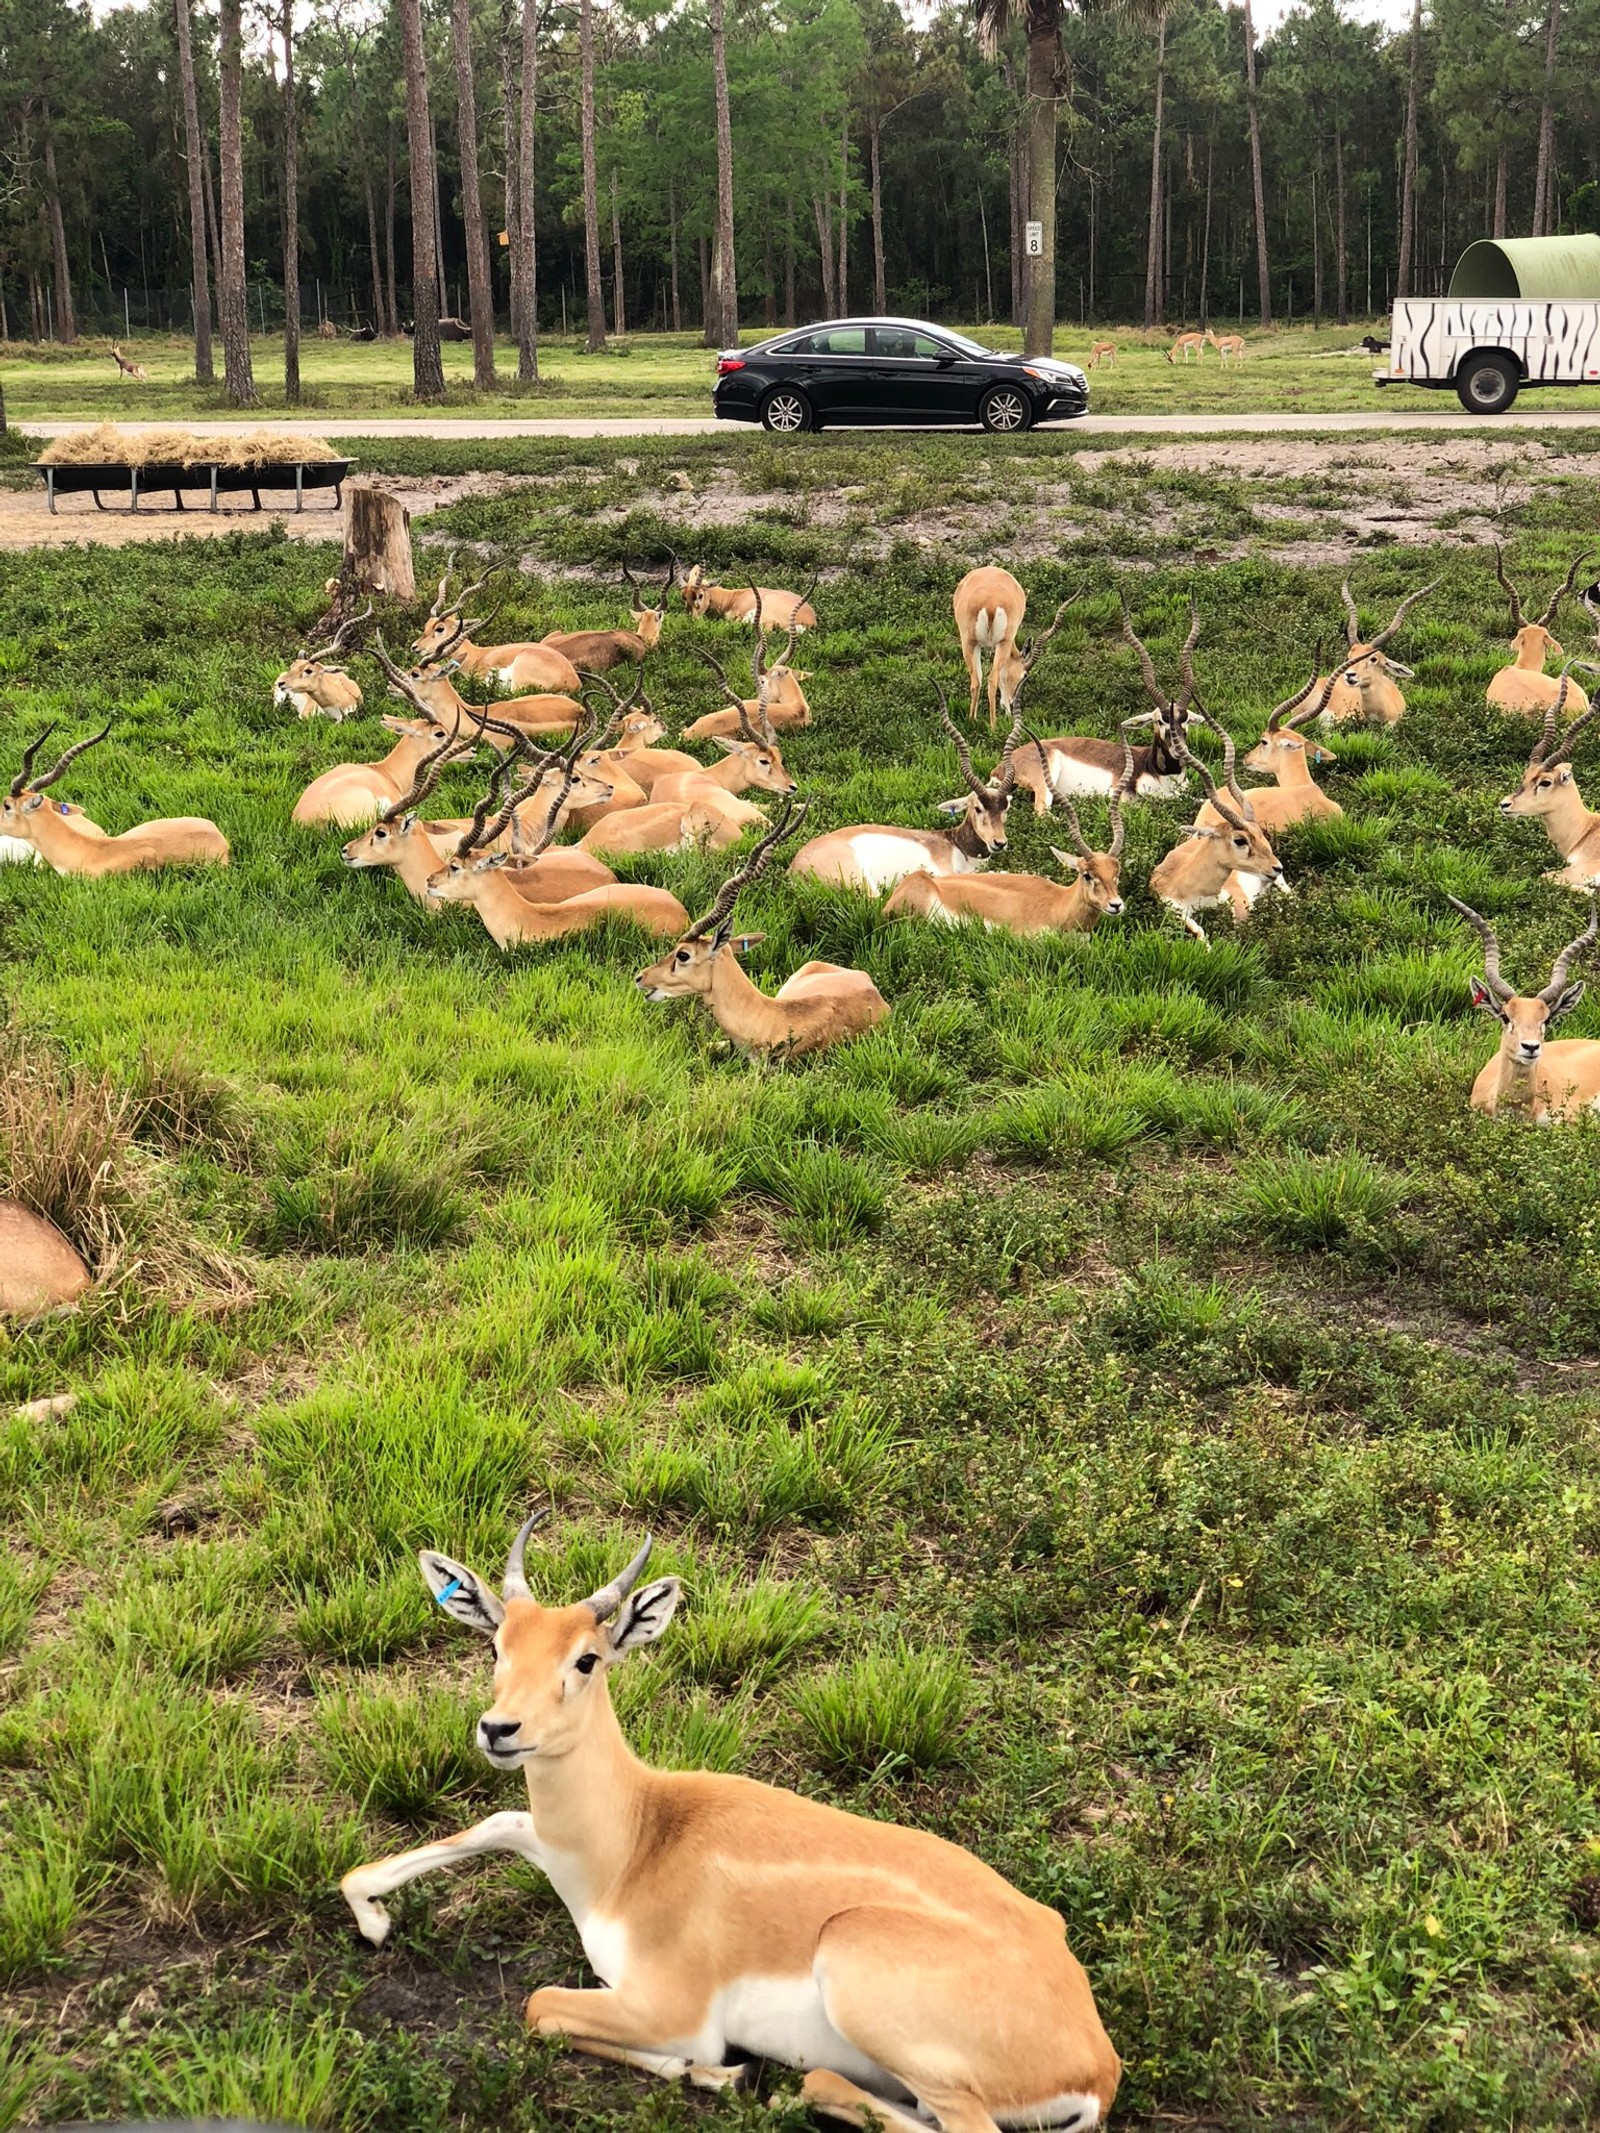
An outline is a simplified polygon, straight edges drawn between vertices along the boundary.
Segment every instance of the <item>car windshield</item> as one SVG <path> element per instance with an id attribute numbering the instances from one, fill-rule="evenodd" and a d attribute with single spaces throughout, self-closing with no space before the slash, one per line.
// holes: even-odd
<path id="1" fill-rule="evenodd" d="M 943 338 L 963 354 L 980 357 L 986 357 L 995 353 L 983 345 L 951 331 L 947 328 L 941 328 L 940 332 Z"/>

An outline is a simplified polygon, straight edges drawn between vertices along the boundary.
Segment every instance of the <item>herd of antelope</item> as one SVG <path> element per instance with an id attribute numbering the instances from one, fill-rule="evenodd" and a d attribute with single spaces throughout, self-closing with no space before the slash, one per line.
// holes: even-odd
<path id="1" fill-rule="evenodd" d="M 636 980 L 648 1000 L 698 995 L 731 1044 L 754 1058 L 781 1059 L 839 1044 L 883 1022 L 890 1007 L 865 972 L 813 960 L 769 996 L 740 969 L 739 957 L 763 937 L 736 928 L 735 906 L 809 814 L 783 750 L 813 722 L 797 642 L 818 621 L 810 593 L 716 584 L 696 565 L 677 587 L 687 615 L 748 627 L 752 648 L 747 692 L 704 645 L 697 652 L 727 704 L 686 724 L 681 739 L 721 750 L 715 762 L 671 745 L 643 686 L 677 580 L 675 561 L 654 597 L 624 568 L 633 601 L 626 626 L 499 643 L 483 641 L 489 616 L 468 614 L 488 577 L 451 594 L 448 568 L 403 667 L 376 634 L 368 648 L 402 713 L 382 716 L 394 744 L 380 760 L 341 763 L 315 777 L 292 809 L 295 823 L 354 831 L 342 852 L 350 869 L 389 869 L 426 909 L 468 902 L 501 948 L 571 935 L 616 915 L 673 945 Z M 885 899 L 885 915 L 1030 933 L 1086 933 L 1125 910 L 1122 868 L 1130 811 L 1198 787 L 1199 811 L 1147 877 L 1150 892 L 1197 942 L 1208 943 L 1201 914 L 1223 909 L 1243 924 L 1264 894 L 1293 894 L 1273 840 L 1296 825 L 1342 813 L 1315 775 L 1337 757 L 1328 737 L 1349 721 L 1391 727 L 1405 716 L 1407 668 L 1388 649 L 1431 585 L 1406 596 L 1383 629 L 1366 629 L 1348 579 L 1343 586 L 1346 654 L 1273 708 L 1244 757 L 1198 699 L 1194 660 L 1202 623 L 1194 601 L 1174 685 L 1165 686 L 1123 600 L 1120 635 L 1135 655 L 1150 709 L 1122 721 L 1117 736 L 1034 734 L 1023 721 L 1029 679 L 1075 601 L 1068 599 L 1023 649 L 1027 593 L 1010 571 L 984 566 L 961 579 L 952 604 L 973 722 L 986 702 L 999 757 L 985 775 L 938 688 L 937 724 L 952 746 L 964 789 L 940 805 L 940 828 L 862 822 L 824 830 L 791 852 L 789 876 Z M 1496 548 L 1495 573 L 1510 605 L 1510 658 L 1487 685 L 1489 706 L 1541 722 L 1520 787 L 1500 802 L 1504 815 L 1540 817 L 1562 863 L 1545 878 L 1591 897 L 1600 889 L 1600 813 L 1585 806 L 1572 768 L 1575 744 L 1598 714 L 1578 682 L 1552 627 L 1587 558 L 1579 555 L 1537 619 L 1530 618 Z M 30 744 L 0 810 L 0 856 L 90 877 L 175 864 L 228 863 L 229 843 L 215 824 L 199 818 L 157 819 L 110 836 L 72 804 L 44 797 L 109 729 L 73 745 L 44 773 L 33 768 L 49 729 Z M 1594 924 L 1565 950 L 1544 992 L 1524 1000 L 1500 979 L 1494 933 L 1476 912 L 1459 907 L 1487 945 L 1473 1000 L 1502 1023 L 1501 1048 L 1472 1091 L 1479 1109 L 1522 1111 L 1545 1123 L 1600 1106 L 1600 1042 L 1545 1043 L 1544 1030 L 1582 995 L 1566 965 L 1594 939 Z M 274 703 L 341 724 L 366 708 L 348 659 L 373 613 L 370 606 L 276 677 Z M 731 851 L 754 832 L 756 843 L 697 922 L 669 890 L 618 878 L 612 862 L 650 853 Z M 1018 788 L 1042 815 L 1059 809 L 1068 843 L 1050 849 L 1062 877 L 999 870 Z M 482 761 L 487 785 L 469 815 L 431 817 L 422 810 L 449 769 Z M 1106 835 L 1097 845 L 1077 811 L 1087 799 L 1106 803 Z M 1600 629 L 1600 586 L 1579 595 Z M 1221 777 L 1197 751 L 1203 733 Z M 1270 782 L 1244 787 L 1241 768 Z"/>

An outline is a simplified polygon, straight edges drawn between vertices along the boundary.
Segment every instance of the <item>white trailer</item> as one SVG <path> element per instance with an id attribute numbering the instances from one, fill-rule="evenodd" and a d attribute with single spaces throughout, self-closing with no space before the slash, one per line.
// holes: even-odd
<path id="1" fill-rule="evenodd" d="M 1480 241 L 1461 256 L 1447 297 L 1402 299 L 1394 303 L 1387 365 L 1373 373 L 1375 385 L 1406 383 L 1434 389 L 1453 389 L 1469 413 L 1494 414 L 1510 408 L 1522 386 L 1571 386 L 1600 383 L 1600 236 Z"/>

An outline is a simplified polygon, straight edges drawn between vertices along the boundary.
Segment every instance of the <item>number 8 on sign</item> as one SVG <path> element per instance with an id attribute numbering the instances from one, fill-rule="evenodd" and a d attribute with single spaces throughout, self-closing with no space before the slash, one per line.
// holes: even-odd
<path id="1" fill-rule="evenodd" d="M 1040 257 L 1043 253 L 1043 222 L 1030 220 L 1025 223 L 1025 251 L 1029 257 Z"/>

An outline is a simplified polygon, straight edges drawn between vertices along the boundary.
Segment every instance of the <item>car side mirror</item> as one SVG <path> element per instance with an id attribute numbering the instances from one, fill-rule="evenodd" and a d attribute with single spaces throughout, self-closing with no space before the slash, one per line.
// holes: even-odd
<path id="1" fill-rule="evenodd" d="M 952 367 L 956 359 L 952 355 L 942 354 L 936 358 L 936 366 L 942 369 Z"/>

